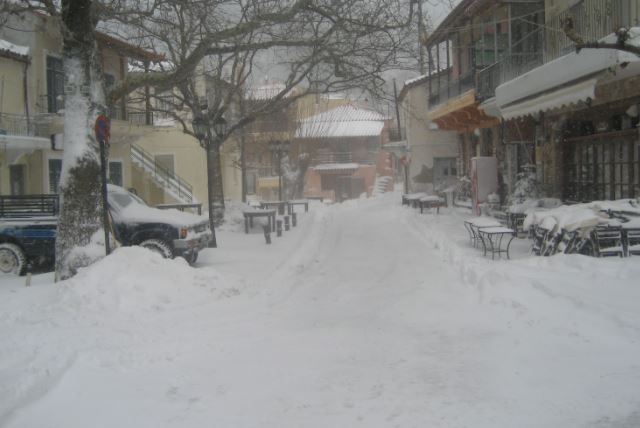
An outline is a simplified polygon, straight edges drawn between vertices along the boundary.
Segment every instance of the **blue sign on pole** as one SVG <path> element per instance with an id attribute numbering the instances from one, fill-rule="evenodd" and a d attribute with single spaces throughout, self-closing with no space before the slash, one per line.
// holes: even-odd
<path id="1" fill-rule="evenodd" d="M 102 141 L 107 142 L 110 138 L 110 122 L 109 118 L 101 114 L 96 118 L 95 127 L 95 135 L 98 142 Z"/>

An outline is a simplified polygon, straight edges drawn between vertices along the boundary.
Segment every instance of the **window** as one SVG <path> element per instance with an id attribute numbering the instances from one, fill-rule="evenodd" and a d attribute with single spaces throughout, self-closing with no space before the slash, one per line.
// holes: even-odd
<path id="1" fill-rule="evenodd" d="M 123 186 L 123 171 L 122 162 L 118 161 L 109 161 L 109 182 L 114 185 Z"/>
<path id="2" fill-rule="evenodd" d="M 434 158 L 433 176 L 433 180 L 434 184 L 439 184 L 443 182 L 448 180 L 457 178 L 457 158 Z"/>
<path id="3" fill-rule="evenodd" d="M 64 87 L 65 79 L 63 67 L 63 62 L 61 58 L 51 56 L 47 56 L 46 60 L 47 68 L 46 72 L 47 88 L 47 97 L 48 113 L 55 113 L 64 107 Z"/>
<path id="4" fill-rule="evenodd" d="M 59 193 L 59 187 L 62 165 L 62 159 L 48 159 L 49 181 L 49 193 L 54 194 Z"/>
<path id="5" fill-rule="evenodd" d="M 255 194 L 256 192 L 256 187 L 257 177 L 255 173 L 253 172 L 247 172 L 246 177 L 246 190 L 247 194 Z"/>
<path id="6" fill-rule="evenodd" d="M 566 160 L 567 164 L 567 187 L 565 191 L 565 198 L 570 200 L 587 201 L 603 199 L 607 200 L 635 197 L 640 184 L 636 172 L 640 167 L 637 153 L 638 148 L 635 144 L 635 131 L 609 133 L 607 136 L 594 136 L 590 138 L 581 137 L 570 140 L 571 146 Z"/>
<path id="7" fill-rule="evenodd" d="M 160 155 L 155 155 L 155 163 L 157 168 L 163 170 L 171 176 L 173 176 L 175 171 L 174 166 L 174 156 L 171 154 L 164 154 Z"/>

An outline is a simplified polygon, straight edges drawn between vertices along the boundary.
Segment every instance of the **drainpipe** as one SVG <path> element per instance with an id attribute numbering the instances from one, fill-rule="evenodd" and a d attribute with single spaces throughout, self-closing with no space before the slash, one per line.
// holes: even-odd
<path id="1" fill-rule="evenodd" d="M 28 70 L 29 62 L 25 61 L 23 72 L 23 90 L 24 102 L 25 112 L 27 124 L 27 130 L 31 129 L 30 128 L 30 118 L 29 101 L 28 94 L 29 96 L 28 87 Z"/>

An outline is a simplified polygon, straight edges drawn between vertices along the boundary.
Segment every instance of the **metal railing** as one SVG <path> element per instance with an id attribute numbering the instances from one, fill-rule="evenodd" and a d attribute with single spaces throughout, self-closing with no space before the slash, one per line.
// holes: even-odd
<path id="1" fill-rule="evenodd" d="M 51 134 L 50 130 L 53 119 L 53 114 L 37 114 L 29 118 L 25 116 L 5 113 L 0 113 L 0 134 L 8 135 L 25 136 L 49 138 Z"/>
<path id="2" fill-rule="evenodd" d="M 596 41 L 614 32 L 619 28 L 637 26 L 640 22 L 640 0 L 582 0 L 570 8 L 564 11 L 546 22 L 544 62 L 548 62 L 573 51 L 575 45 L 565 34 L 562 27 L 563 20 L 569 16 L 573 17 L 574 27 L 577 33 L 586 41 Z"/>
<path id="3" fill-rule="evenodd" d="M 405 129 L 406 128 L 403 127 L 399 128 L 390 128 L 389 131 L 389 142 L 397 142 L 402 141 L 406 139 L 406 134 Z"/>
<path id="4" fill-rule="evenodd" d="M 476 76 L 476 83 L 477 97 L 481 102 L 494 96 L 495 90 L 499 85 L 515 78 L 543 64 L 543 58 L 542 51 L 537 52 L 519 53 L 505 56 L 499 61 L 479 71 Z"/>
<path id="5" fill-rule="evenodd" d="M 156 182 L 160 184 L 169 192 L 181 200 L 189 202 L 193 202 L 193 188 L 189 183 L 173 172 L 156 162 L 153 156 L 138 146 L 131 144 L 131 158 L 133 162 L 139 165 L 153 177 Z"/>
<path id="6" fill-rule="evenodd" d="M 456 97 L 475 87 L 475 73 L 471 70 L 454 79 L 447 75 L 442 75 L 435 79 L 432 79 L 431 91 L 429 97 L 429 106 L 430 108 Z"/>
<path id="7" fill-rule="evenodd" d="M 317 153 L 312 159 L 312 165 L 342 163 L 351 163 L 366 164 L 368 165 L 376 163 L 377 157 L 377 152 L 368 152 L 362 155 L 350 152 L 325 152 L 321 153 Z"/>
<path id="8" fill-rule="evenodd" d="M 133 111 L 129 110 L 127 114 L 127 118 L 129 122 L 138 125 L 154 125 L 154 112 L 150 111 L 149 113 L 149 123 L 147 123 L 147 112 L 143 111 Z"/>

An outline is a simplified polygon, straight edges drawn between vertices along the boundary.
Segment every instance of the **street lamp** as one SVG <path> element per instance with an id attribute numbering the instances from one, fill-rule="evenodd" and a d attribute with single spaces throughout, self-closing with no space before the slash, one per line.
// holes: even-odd
<path id="1" fill-rule="evenodd" d="M 209 223 L 212 234 L 212 238 L 208 247 L 217 248 L 217 242 L 214 225 L 215 221 L 213 209 L 214 193 L 214 178 L 212 174 L 213 158 L 213 149 L 212 138 L 221 139 L 224 135 L 226 131 L 226 120 L 221 116 L 216 119 L 213 124 L 213 130 L 216 136 L 212 136 L 209 126 L 209 122 L 201 116 L 198 116 L 193 119 L 192 124 L 195 136 L 199 141 L 201 147 L 205 149 L 206 153 L 207 175 L 208 205 Z"/>
<path id="2" fill-rule="evenodd" d="M 278 164 L 278 193 L 279 201 L 283 201 L 282 194 L 282 158 L 284 153 L 288 153 L 291 145 L 289 141 L 282 141 L 277 140 L 269 142 L 269 150 L 276 155 Z"/>

